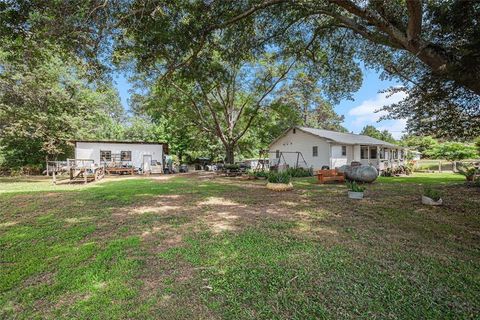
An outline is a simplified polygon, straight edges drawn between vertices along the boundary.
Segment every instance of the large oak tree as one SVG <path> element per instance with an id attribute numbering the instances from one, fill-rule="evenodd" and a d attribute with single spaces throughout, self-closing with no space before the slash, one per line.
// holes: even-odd
<path id="1" fill-rule="evenodd" d="M 331 79 L 345 71 L 335 67 L 339 61 L 352 60 L 353 65 L 363 59 L 367 66 L 383 70 L 383 77 L 393 77 L 402 82 L 403 87 L 394 89 L 407 91 L 409 96 L 406 100 L 388 109 L 392 118 L 408 118 L 408 128 L 413 131 L 447 137 L 469 138 L 479 133 L 480 53 L 478 17 L 480 13 L 480 3 L 473 1 L 386 1 L 382 0 L 368 1 L 334 0 L 312 1 L 280 0 L 241 0 L 237 1 L 160 1 L 154 2 L 134 1 L 123 24 L 128 31 L 127 43 L 134 38 L 138 47 L 137 58 L 142 62 L 156 63 L 154 53 L 171 56 L 164 65 L 164 72 L 168 73 L 192 63 L 202 52 L 210 50 L 211 41 L 220 33 L 232 38 L 244 39 L 247 46 L 240 46 L 234 54 L 241 54 L 245 51 L 261 50 L 268 46 L 280 47 L 285 55 L 299 55 L 299 48 L 303 48 L 302 58 L 309 61 L 312 68 L 319 66 L 326 71 L 323 76 Z M 343 83 L 330 80 L 333 89 L 338 89 Z M 326 55 L 324 50 L 327 45 L 334 54 Z"/>

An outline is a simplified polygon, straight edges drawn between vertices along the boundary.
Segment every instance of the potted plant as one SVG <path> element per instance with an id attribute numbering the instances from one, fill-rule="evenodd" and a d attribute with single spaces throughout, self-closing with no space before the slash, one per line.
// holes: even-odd
<path id="1" fill-rule="evenodd" d="M 268 182 L 266 186 L 269 189 L 275 191 L 286 191 L 291 190 L 293 189 L 293 185 L 290 181 L 291 177 L 290 176 L 287 172 L 270 172 L 268 175 Z"/>
<path id="2" fill-rule="evenodd" d="M 427 187 L 426 189 L 425 187 L 422 197 L 422 204 L 428 205 L 432 205 L 436 206 L 444 204 L 443 203 L 443 201 L 441 197 L 441 192 L 437 190 Z"/>
<path id="3" fill-rule="evenodd" d="M 347 181 L 346 184 L 348 188 L 348 197 L 352 199 L 363 199 L 365 188 L 361 186 L 360 186 L 354 181 Z"/>

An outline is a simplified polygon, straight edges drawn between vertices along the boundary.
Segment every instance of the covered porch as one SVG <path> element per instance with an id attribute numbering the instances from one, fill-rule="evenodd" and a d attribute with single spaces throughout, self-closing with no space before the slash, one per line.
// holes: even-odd
<path id="1" fill-rule="evenodd" d="M 371 165 L 375 167 L 380 171 L 382 171 L 388 168 L 395 168 L 399 166 L 404 164 L 405 158 L 405 152 L 404 148 L 398 147 L 394 148 L 380 145 L 354 145 L 353 160 L 359 162 L 363 165 Z"/>

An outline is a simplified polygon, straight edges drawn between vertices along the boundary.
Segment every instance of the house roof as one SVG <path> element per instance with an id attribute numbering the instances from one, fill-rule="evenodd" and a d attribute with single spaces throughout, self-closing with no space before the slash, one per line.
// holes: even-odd
<path id="1" fill-rule="evenodd" d="M 399 147 L 395 145 L 388 142 L 384 141 L 364 135 L 355 134 L 351 133 L 343 133 L 334 131 L 304 127 L 297 126 L 298 127 L 293 127 L 304 132 L 338 143 L 353 145 L 351 144 L 366 145 L 376 145 L 388 147 Z M 291 128 L 284 133 L 284 134 L 273 141 L 271 145 L 284 135 L 293 128 Z"/>
<path id="2" fill-rule="evenodd" d="M 109 143 L 128 144 L 141 144 L 160 145 L 166 145 L 166 143 L 164 142 L 149 142 L 141 141 L 115 140 L 75 140 L 71 142 L 95 143 Z"/>

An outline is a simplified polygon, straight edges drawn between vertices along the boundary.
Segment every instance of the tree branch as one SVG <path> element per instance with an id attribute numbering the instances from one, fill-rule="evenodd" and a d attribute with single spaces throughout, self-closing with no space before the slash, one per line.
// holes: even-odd
<path id="1" fill-rule="evenodd" d="M 219 29 L 222 29 L 238 21 L 246 18 L 258 11 L 266 8 L 272 6 L 277 5 L 283 3 L 291 2 L 291 0 L 267 0 L 267 1 L 254 5 L 249 9 L 227 21 L 218 25 L 212 27 L 211 30 L 212 31 Z"/>
<path id="2" fill-rule="evenodd" d="M 197 82 L 198 84 L 205 102 L 211 114 L 214 121 L 215 127 L 217 133 L 219 138 L 221 139 L 224 144 L 228 142 L 221 127 L 215 111 L 211 104 L 211 103 L 208 98 L 208 96 L 203 87 L 200 83 Z"/>
<path id="3" fill-rule="evenodd" d="M 407 8 L 409 13 L 409 17 L 407 29 L 407 38 L 409 42 L 417 43 L 420 38 L 421 31 L 422 27 L 422 0 L 406 0 Z"/>
<path id="4" fill-rule="evenodd" d="M 246 125 L 245 127 L 241 132 L 234 140 L 236 142 L 242 138 L 251 125 L 255 117 L 256 117 L 261 106 L 261 102 L 268 96 L 281 81 L 284 80 L 285 76 L 289 73 L 291 69 L 297 61 L 297 57 L 294 60 L 288 67 L 278 78 L 264 93 L 255 103 L 256 107 L 254 108 L 253 113 L 249 120 L 248 120 Z"/>
<path id="5" fill-rule="evenodd" d="M 200 108 L 191 94 L 189 94 L 179 86 L 172 81 L 170 81 L 170 84 L 178 90 L 186 97 L 191 101 L 193 107 L 199 118 L 199 119 L 203 124 L 201 127 L 205 130 L 211 132 L 212 130 L 208 127 L 208 123 L 202 113 Z"/>

